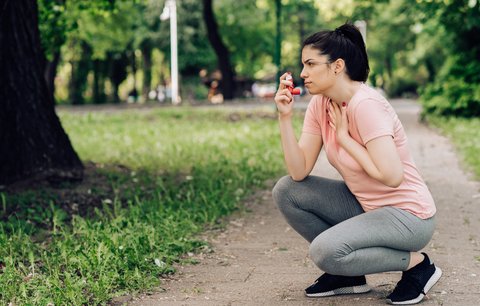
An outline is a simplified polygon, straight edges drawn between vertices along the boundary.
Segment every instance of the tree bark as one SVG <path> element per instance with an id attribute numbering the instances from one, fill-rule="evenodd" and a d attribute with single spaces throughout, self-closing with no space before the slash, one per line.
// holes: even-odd
<path id="1" fill-rule="evenodd" d="M 230 55 L 229 51 L 221 39 L 218 29 L 218 25 L 215 18 L 212 6 L 212 0 L 203 0 L 203 14 L 205 23 L 207 28 L 208 38 L 216 54 L 220 71 L 222 75 L 222 79 L 220 83 L 220 87 L 225 100 L 230 100 L 234 98 L 235 84 L 234 76 L 235 74 L 230 61 Z"/>
<path id="2" fill-rule="evenodd" d="M 36 1 L 30 0 L 8 0 L 0 6 L 0 149 L 0 185 L 6 185 L 28 179 L 46 179 L 52 182 L 60 182 L 66 179 L 73 180 L 81 180 L 83 173 L 83 166 L 72 146 L 68 137 L 64 131 L 55 112 L 53 100 L 53 93 L 48 89 L 44 74 L 45 57 L 40 44 L 38 25 L 38 9 Z"/>
<path id="3" fill-rule="evenodd" d="M 101 104 L 106 103 L 106 96 L 104 88 L 104 84 L 106 75 L 106 63 L 104 60 L 100 60 L 96 59 L 98 60 L 93 60 L 93 73 L 92 96 L 92 100 L 94 104 Z"/>
<path id="4" fill-rule="evenodd" d="M 144 98 L 146 102 L 149 98 L 149 92 L 151 91 L 152 73 L 152 48 L 150 42 L 144 42 L 141 47 L 142 48 L 143 66 L 143 72 L 144 74 L 142 88 L 142 94 Z"/>
<path id="5" fill-rule="evenodd" d="M 69 84 L 69 99 L 72 104 L 76 105 L 80 105 L 85 104 L 84 93 L 87 87 L 88 83 L 88 75 L 90 70 L 92 49 L 86 42 L 81 41 L 80 44 L 82 52 L 78 61 L 72 61 L 71 64 L 72 69 L 71 76 Z"/>
<path id="6" fill-rule="evenodd" d="M 47 86 L 52 95 L 56 94 L 55 93 L 55 79 L 57 71 L 57 68 L 59 64 L 61 58 L 61 54 L 60 50 L 58 50 L 53 54 L 53 58 L 52 61 L 47 61 L 45 65 L 44 73 L 45 79 L 46 77 Z"/>
<path id="7" fill-rule="evenodd" d="M 120 98 L 118 94 L 119 87 L 122 82 L 126 79 L 127 75 L 127 67 L 129 63 L 128 58 L 125 51 L 124 52 L 111 55 L 110 70 L 110 79 L 112 83 L 113 89 L 112 95 L 112 99 L 114 103 L 120 103 Z"/>

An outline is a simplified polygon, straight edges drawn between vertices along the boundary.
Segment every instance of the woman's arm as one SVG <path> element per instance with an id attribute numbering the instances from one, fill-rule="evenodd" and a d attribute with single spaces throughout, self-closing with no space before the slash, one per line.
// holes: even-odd
<path id="1" fill-rule="evenodd" d="M 293 97 L 287 87 L 292 85 L 292 82 L 285 80 L 287 73 L 280 77 L 280 85 L 275 97 L 275 101 L 279 115 L 279 123 L 282 147 L 284 152 L 284 157 L 287 169 L 292 179 L 298 181 L 302 180 L 310 173 L 314 166 L 322 146 L 322 139 L 320 135 L 302 133 L 298 143 L 293 129 L 292 121 L 293 111 Z"/>
<path id="2" fill-rule="evenodd" d="M 387 186 L 395 188 L 399 186 L 403 180 L 403 168 L 394 143 L 391 136 L 381 136 L 370 141 L 366 144 L 366 148 L 355 141 L 350 135 L 338 139 L 339 144 L 356 160 L 367 173 L 371 177 Z"/>
<path id="3" fill-rule="evenodd" d="M 323 144 L 321 136 L 307 133 L 302 133 L 299 141 L 297 142 L 292 125 L 291 117 L 282 118 L 279 114 L 279 121 L 282 147 L 283 149 L 285 162 L 288 172 L 294 181 L 301 181 L 311 173 Z"/>
<path id="4" fill-rule="evenodd" d="M 329 109 L 330 125 L 336 132 L 337 137 L 337 141 L 361 166 L 369 176 L 386 185 L 394 188 L 399 186 L 403 180 L 403 169 L 402 164 L 392 137 L 388 135 L 379 137 L 367 142 L 365 147 L 354 140 L 348 133 L 348 125 L 345 106 L 341 108 L 333 102 Z"/>

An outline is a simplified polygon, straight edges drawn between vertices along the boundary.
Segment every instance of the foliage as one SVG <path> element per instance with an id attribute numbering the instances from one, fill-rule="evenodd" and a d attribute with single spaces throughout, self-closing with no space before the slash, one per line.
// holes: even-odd
<path id="1" fill-rule="evenodd" d="M 273 59 L 275 32 L 273 19 L 276 12 L 268 7 L 258 7 L 256 0 L 240 1 L 228 0 L 226 1 L 216 1 L 214 7 L 217 20 L 219 24 L 222 36 L 232 55 L 232 60 L 235 64 L 235 71 L 241 75 L 249 76 L 253 76 L 255 72 L 263 68 L 264 63 Z M 269 36 L 265 33 L 272 33 Z"/>
<path id="2" fill-rule="evenodd" d="M 440 81 L 427 85 L 422 93 L 421 99 L 425 113 L 431 113 L 436 115 L 449 116 L 476 117 L 480 116 L 480 83 L 470 83 L 463 80 L 463 76 L 452 76 L 446 80 Z"/>
<path id="3" fill-rule="evenodd" d="M 433 18 L 438 20 L 437 26 L 444 31 L 443 40 L 443 47 L 448 55 L 440 71 L 432 84 L 427 85 L 423 92 L 422 101 L 425 107 L 425 111 L 443 115 L 453 115 L 469 117 L 480 115 L 480 88 L 479 84 L 480 78 L 480 3 L 476 1 L 464 1 L 460 0 L 446 1 L 434 0 L 436 1 L 419 1 L 418 8 L 422 13 L 423 20 Z"/>
<path id="4" fill-rule="evenodd" d="M 137 34 L 136 30 L 141 22 L 142 17 L 141 10 L 141 6 L 131 1 L 117 1 L 113 10 L 109 11 L 81 11 L 78 13 L 77 26 L 77 30 L 71 34 L 71 39 L 87 43 L 92 49 L 92 53 L 93 59 L 105 59 L 108 53 L 119 53 L 123 51 L 132 49 L 132 43 Z"/>
<path id="5" fill-rule="evenodd" d="M 368 24 L 370 30 L 368 36 L 369 40 L 367 46 L 371 60 L 371 65 L 372 75 L 375 79 L 375 84 L 385 89 L 391 95 L 396 95 L 399 93 L 397 88 L 401 87 L 400 80 L 403 79 L 403 83 L 408 83 L 405 68 L 401 74 L 399 69 L 411 64 L 406 60 L 409 58 L 407 51 L 413 49 L 415 40 L 415 36 L 411 29 L 413 22 L 407 11 L 403 8 L 401 0 L 393 3 L 378 4 L 376 8 L 376 16 Z"/>
<path id="6" fill-rule="evenodd" d="M 39 29 L 41 33 L 41 37 L 42 45 L 48 59 L 65 44 L 69 33 L 78 29 L 78 12 L 87 11 L 96 14 L 105 13 L 112 9 L 115 1 L 111 0 L 98 0 L 94 1 L 82 0 L 38 0 L 39 16 Z"/>
<path id="7" fill-rule="evenodd" d="M 352 22 L 363 20 L 367 21 L 367 46 L 370 58 L 371 74 L 369 80 L 374 86 L 382 87 L 390 95 L 416 94 L 421 92 L 426 111 L 441 114 L 453 114 L 465 116 L 476 116 L 479 102 L 475 96 L 480 73 L 480 0 L 407 0 L 393 1 L 381 0 L 371 1 L 349 0 L 324 1 L 312 0 L 282 0 L 282 70 L 290 70 L 296 75 L 300 74 L 301 42 L 306 36 L 323 28 L 333 28 L 348 20 Z M 126 50 L 137 57 L 152 49 L 162 54 L 163 61 L 154 63 L 153 76 L 145 75 L 141 60 L 138 68 L 147 79 L 157 80 L 153 86 L 166 83 L 169 76 L 170 43 L 169 21 L 160 21 L 158 17 L 166 1 L 140 0 L 102 1 L 40 0 L 40 25 L 45 49 L 51 54 L 63 44 L 65 60 L 79 61 L 82 48 L 77 47 L 85 43 L 91 48 L 94 58 L 106 58 L 113 57 Z M 273 61 L 276 31 L 275 0 L 257 0 L 237 1 L 214 1 L 214 8 L 222 37 L 231 53 L 231 60 L 240 79 L 272 79 L 276 71 Z M 207 39 L 200 1 L 192 0 L 177 1 L 180 75 L 187 80 L 195 79 L 202 69 L 211 75 L 217 68 L 216 57 Z M 133 75 L 134 67 L 124 70 Z M 131 82 L 123 81 L 124 86 L 133 86 Z M 201 95 L 203 90 L 193 90 Z M 183 91 L 193 92 L 188 88 Z"/>
<path id="8" fill-rule="evenodd" d="M 219 218 L 239 208 L 239 202 L 267 179 L 279 175 L 283 168 L 276 118 L 272 108 L 255 114 L 182 108 L 164 110 L 91 113 L 73 113 L 61 112 L 60 117 L 77 151 L 84 161 L 90 160 L 106 167 L 94 177 L 108 176 L 115 193 L 102 193 L 98 185 L 90 186 L 88 193 L 100 198 L 100 203 L 81 208 L 85 213 L 68 213 L 57 198 L 47 193 L 0 194 L 1 211 L 0 218 L 0 258 L 5 266 L 0 273 L 0 303 L 73 305 L 104 304 L 114 296 L 131 292 L 144 291 L 159 284 L 159 276 L 174 272 L 174 264 L 189 261 L 181 255 L 206 245 L 194 235 L 203 230 L 205 225 L 219 226 Z M 129 171 L 111 171 L 108 165 L 120 165 Z"/>

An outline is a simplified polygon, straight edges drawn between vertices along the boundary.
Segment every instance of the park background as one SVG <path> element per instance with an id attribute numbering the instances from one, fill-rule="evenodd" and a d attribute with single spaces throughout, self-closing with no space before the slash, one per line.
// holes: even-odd
<path id="1" fill-rule="evenodd" d="M 452 138 L 465 162 L 465 168 L 480 177 L 480 81 L 480 4 L 477 0 L 321 1 L 307 0 L 177 1 L 179 92 L 181 103 L 172 107 L 170 22 L 159 18 L 165 7 L 165 1 L 129 0 L 76 1 L 62 0 L 49 1 L 3 0 L 0 4 L 0 140 L 0 209 L 0 300 L 2 304 L 103 304 L 120 295 L 145 292 L 159 285 L 159 276 L 175 272 L 174 265 L 191 261 L 185 254 L 209 247 L 196 235 L 208 228 L 223 228 L 222 217 L 242 208 L 241 202 L 257 188 L 271 188 L 266 182 L 285 173 L 272 97 L 279 72 L 291 70 L 299 87 L 301 41 L 310 34 L 324 28 L 332 29 L 346 22 L 365 21 L 371 72 L 367 82 L 391 97 L 417 98 L 423 108 L 422 119 Z M 303 114 L 298 111 L 295 128 L 300 131 Z M 265 105 L 252 111 L 240 105 Z"/>

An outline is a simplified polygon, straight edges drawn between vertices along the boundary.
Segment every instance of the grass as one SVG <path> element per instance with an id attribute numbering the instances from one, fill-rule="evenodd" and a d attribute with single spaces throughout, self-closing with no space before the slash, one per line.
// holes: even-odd
<path id="1" fill-rule="evenodd" d="M 162 275 L 174 272 L 174 264 L 184 262 L 182 255 L 202 248 L 206 244 L 196 237 L 207 227 L 219 226 L 221 218 L 239 208 L 241 201 L 256 188 L 263 187 L 267 179 L 279 176 L 284 170 L 277 123 L 273 110 L 259 113 L 247 113 L 187 108 L 147 110 L 106 113 L 60 113 L 62 123 L 82 160 L 96 165 L 89 181 L 81 186 L 63 186 L 62 192 L 49 188 L 44 188 L 12 193 L 0 193 L 0 304 L 59 305 L 105 304 L 116 296 L 149 290 L 159 285 L 159 279 Z M 70 190 L 81 190 L 73 195 Z"/>
<path id="2" fill-rule="evenodd" d="M 428 122 L 440 129 L 443 134 L 449 137 L 456 147 L 462 158 L 468 166 L 471 168 L 477 179 L 480 179 L 480 122 L 480 118 L 474 118 L 468 119 L 464 118 L 428 116 L 427 118 Z"/>

